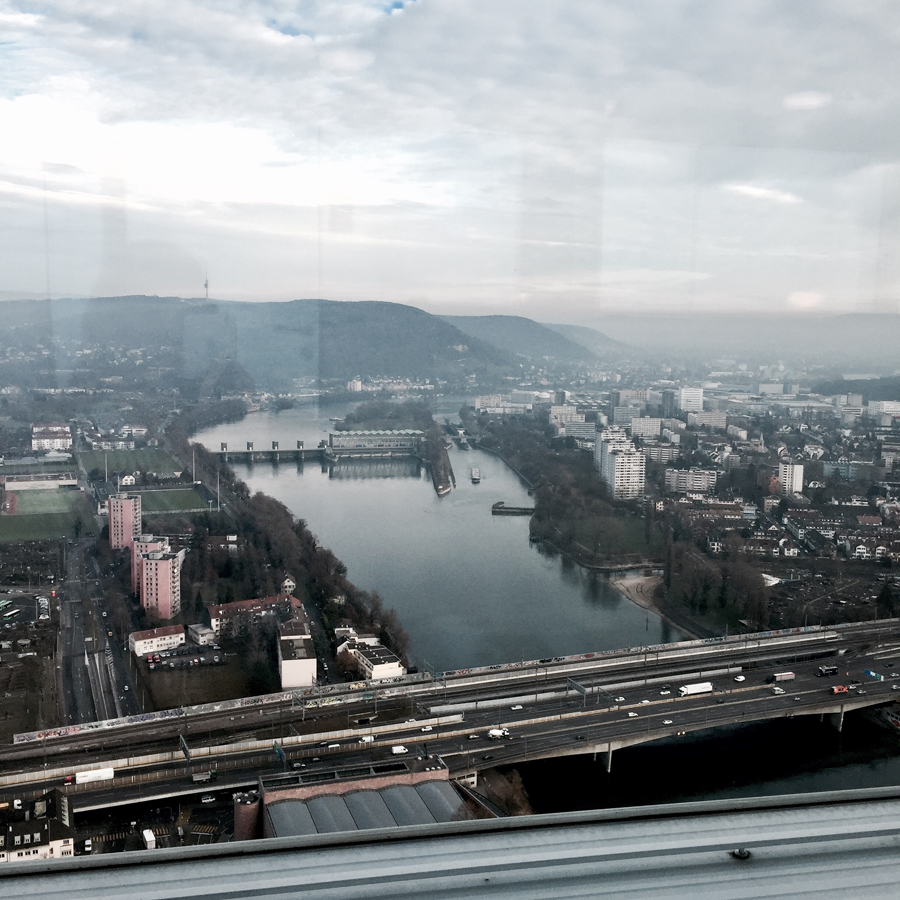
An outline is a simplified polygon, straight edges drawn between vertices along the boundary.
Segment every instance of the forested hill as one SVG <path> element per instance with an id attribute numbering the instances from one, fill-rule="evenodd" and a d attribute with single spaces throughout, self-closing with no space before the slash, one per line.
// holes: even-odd
<path id="1" fill-rule="evenodd" d="M 121 357 L 134 350 L 129 371 L 140 385 L 141 372 L 133 367 L 145 363 L 146 379 L 162 377 L 189 395 L 193 389 L 227 393 L 253 388 L 286 391 L 313 378 L 348 380 L 358 375 L 420 379 L 439 378 L 465 385 L 470 375 L 487 382 L 519 370 L 519 362 L 511 354 L 463 333 L 453 325 L 414 307 L 384 302 L 338 302 L 314 299 L 277 303 L 130 296 L 39 301 L 6 301 L 1 306 L 0 337 L 30 353 L 37 362 L 30 368 L 18 361 L 15 372 L 25 372 L 34 386 L 56 386 L 61 371 L 70 385 L 96 387 L 104 377 L 122 378 Z M 79 348 L 93 348 L 89 355 L 75 354 Z"/>
<path id="2" fill-rule="evenodd" d="M 507 315 L 489 315 L 485 316 L 443 316 L 444 320 L 474 338 L 483 340 L 505 351 L 534 360 L 551 358 L 564 363 L 597 363 L 599 343 L 592 347 L 559 331 L 556 326 L 546 326 L 527 318 Z M 610 346 L 623 346 L 606 338 Z M 598 332 L 592 332 L 600 339 L 606 337 Z"/>

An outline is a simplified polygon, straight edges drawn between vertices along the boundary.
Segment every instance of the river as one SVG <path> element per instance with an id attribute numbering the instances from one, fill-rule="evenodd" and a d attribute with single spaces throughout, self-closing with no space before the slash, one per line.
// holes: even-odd
<path id="1" fill-rule="evenodd" d="M 592 575 L 528 542 L 528 518 L 490 516 L 492 502 L 526 506 L 532 503 L 520 481 L 499 459 L 483 451 L 450 450 L 458 486 L 445 498 L 438 498 L 425 471 L 410 462 L 342 464 L 329 471 L 316 464 L 236 464 L 235 469 L 250 487 L 282 500 L 347 565 L 350 578 L 362 589 L 377 590 L 398 613 L 411 638 L 413 661 L 440 670 L 679 640 L 682 636 L 658 617 L 639 608 L 612 588 L 604 576 Z M 803 717 L 693 735 L 616 752 L 609 776 L 602 761 L 585 756 L 531 763 L 519 767 L 534 810 L 541 812 L 900 784 L 899 739 L 861 714 L 849 714 L 842 735 L 824 723 Z M 242 422 L 218 426 L 198 434 L 197 439 L 215 451 L 223 440 L 236 449 L 251 439 L 259 449 L 278 439 L 283 447 L 316 446 L 333 427 L 328 416 L 343 415 L 347 407 L 318 408 L 313 405 L 274 413 L 253 413 Z M 458 410 L 461 402 L 451 400 L 435 413 L 439 421 Z M 483 474 L 480 485 L 470 484 L 469 469 L 477 465 Z"/>
<path id="2" fill-rule="evenodd" d="M 411 638 L 411 658 L 420 665 L 443 670 L 681 640 L 683 635 L 657 616 L 638 607 L 610 586 L 606 576 L 585 572 L 566 559 L 528 542 L 528 517 L 491 516 L 491 505 L 500 500 L 511 506 L 530 506 L 533 502 L 520 480 L 498 457 L 480 450 L 464 451 L 455 446 L 449 451 L 457 485 L 447 497 L 438 498 L 426 470 L 411 460 L 342 462 L 330 468 L 310 463 L 235 463 L 234 469 L 250 488 L 280 499 L 347 566 L 349 578 L 362 589 L 379 591 L 387 607 L 393 607 Z M 312 404 L 279 412 L 252 413 L 239 423 L 224 424 L 199 433 L 195 439 L 216 451 L 224 441 L 234 450 L 252 440 L 259 450 L 278 440 L 281 447 L 295 447 L 297 439 L 314 448 L 333 426 L 328 417 L 343 414 L 345 407 L 319 409 Z M 481 470 L 481 484 L 472 484 L 469 472 L 474 465 Z"/>

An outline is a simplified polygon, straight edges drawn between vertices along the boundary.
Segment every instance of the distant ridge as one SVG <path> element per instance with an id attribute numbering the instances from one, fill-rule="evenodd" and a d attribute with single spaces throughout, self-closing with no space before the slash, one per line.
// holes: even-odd
<path id="1" fill-rule="evenodd" d="M 597 361 L 598 351 L 560 332 L 554 327 L 544 325 L 524 317 L 504 315 L 482 316 L 442 316 L 444 320 L 471 336 L 489 343 L 502 350 L 537 361 L 547 358 L 552 358 L 564 363 L 593 363 Z M 600 340 L 606 337 L 598 332 L 594 332 Z M 581 329 L 588 332 L 593 329 Z M 606 339 L 612 345 L 616 343 Z"/>
<path id="2" fill-rule="evenodd" d="M 134 295 L 119 297 L 4 301 L 0 330 L 14 326 L 31 331 L 36 341 L 48 337 L 94 345 L 115 345 L 130 349 L 165 348 L 170 355 L 172 378 L 186 380 L 181 390 L 213 379 L 224 384 L 271 390 L 292 390 L 299 381 L 313 382 L 318 379 L 349 380 L 358 375 L 415 379 L 442 378 L 462 388 L 470 374 L 487 381 L 519 371 L 519 361 L 507 352 L 463 332 L 445 320 L 414 307 L 390 302 L 343 302 L 313 299 L 284 302 L 241 302 Z"/>
<path id="3" fill-rule="evenodd" d="M 628 345 L 609 336 L 593 328 L 579 325 L 553 324 L 544 323 L 544 327 L 550 329 L 593 352 L 603 355 L 615 350 L 623 350 L 628 349 Z"/>

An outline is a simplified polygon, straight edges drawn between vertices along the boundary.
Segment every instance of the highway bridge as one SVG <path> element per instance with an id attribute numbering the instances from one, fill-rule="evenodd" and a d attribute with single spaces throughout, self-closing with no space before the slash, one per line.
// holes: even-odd
<path id="1" fill-rule="evenodd" d="M 847 710 L 892 703 L 900 688 L 900 619 L 830 628 L 818 627 L 571 656 L 441 673 L 423 673 L 385 681 L 336 685 L 66 727 L 17 736 L 18 742 L 0 749 L 0 793 L 35 791 L 61 784 L 67 774 L 86 768 L 112 766 L 117 770 L 116 788 L 175 780 L 182 785 L 190 772 L 212 768 L 236 775 L 275 764 L 271 748 L 276 739 L 286 754 L 286 764 L 315 768 L 384 758 L 400 743 L 411 752 L 441 755 L 454 777 L 472 779 L 484 768 L 536 759 L 588 753 L 599 754 L 609 769 L 616 749 L 709 728 L 804 715 L 826 718 L 840 729 Z M 715 690 L 709 694 L 679 697 L 681 684 L 710 680 Z M 776 687 L 766 683 L 767 676 L 788 669 L 797 677 Z M 823 662 L 840 666 L 838 675 L 826 679 L 815 674 Z M 490 728 L 508 728 L 509 738 L 494 740 L 487 736 Z M 832 695 L 834 684 L 850 686 L 848 694 Z M 96 785 L 67 786 L 71 792 L 90 791 Z M 182 736 L 191 760 L 183 753 Z"/>

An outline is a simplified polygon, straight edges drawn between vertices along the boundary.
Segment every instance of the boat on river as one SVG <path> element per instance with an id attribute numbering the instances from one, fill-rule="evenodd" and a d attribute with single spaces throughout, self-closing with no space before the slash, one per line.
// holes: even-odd
<path id="1" fill-rule="evenodd" d="M 477 484 L 481 482 L 480 468 L 474 467 L 471 470 L 471 480 L 473 484 Z"/>

